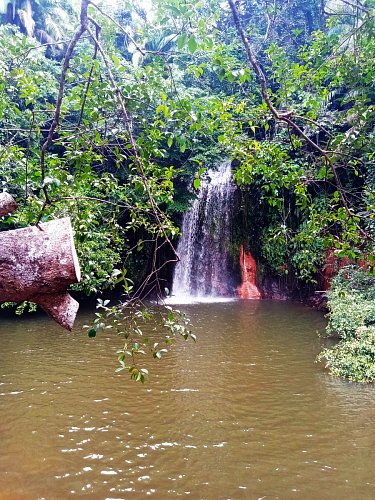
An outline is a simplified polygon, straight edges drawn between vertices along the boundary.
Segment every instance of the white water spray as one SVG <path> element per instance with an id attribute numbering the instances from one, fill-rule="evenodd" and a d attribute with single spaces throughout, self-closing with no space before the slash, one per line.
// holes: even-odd
<path id="1" fill-rule="evenodd" d="M 175 269 L 173 281 L 171 301 L 176 303 L 203 302 L 226 300 L 233 296 L 233 290 L 230 284 L 230 275 L 228 267 L 229 254 L 231 211 L 233 192 L 231 181 L 231 161 L 224 161 L 216 170 L 208 170 L 209 181 L 202 182 L 200 193 L 189 211 L 184 216 L 182 228 L 182 236 L 178 244 L 177 250 L 180 260 Z"/>

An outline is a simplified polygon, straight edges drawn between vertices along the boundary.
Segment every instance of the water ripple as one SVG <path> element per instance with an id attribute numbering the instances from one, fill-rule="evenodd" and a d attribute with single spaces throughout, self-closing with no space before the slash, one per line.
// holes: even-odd
<path id="1" fill-rule="evenodd" d="M 199 343 L 180 343 L 160 362 L 151 364 L 151 379 L 148 385 L 140 386 L 115 373 L 116 363 L 114 353 L 119 345 L 116 337 L 102 335 L 93 341 L 89 341 L 78 325 L 70 336 L 48 320 L 24 318 L 16 322 L 1 320 L 2 352 L 0 383 L 0 498 L 16 499 L 53 498 L 144 498 L 151 495 L 161 499 L 189 495 L 193 498 L 287 498 L 297 495 L 305 499 L 317 499 L 317 484 L 328 500 L 343 497 L 369 499 L 375 498 L 375 482 L 373 472 L 375 453 L 374 423 L 375 409 L 374 389 L 331 379 L 314 360 L 320 346 L 315 331 L 324 329 L 324 320 L 320 315 L 301 306 L 279 303 L 235 303 L 191 305 L 185 308 L 195 325 Z M 83 315 L 80 319 L 81 324 L 91 321 Z"/>

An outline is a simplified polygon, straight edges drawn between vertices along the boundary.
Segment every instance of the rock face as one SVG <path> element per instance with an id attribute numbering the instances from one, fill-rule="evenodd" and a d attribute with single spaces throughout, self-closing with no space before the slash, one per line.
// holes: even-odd
<path id="1" fill-rule="evenodd" d="M 261 295 L 259 290 L 256 285 L 256 262 L 251 253 L 245 250 L 243 245 L 241 245 L 240 250 L 240 262 L 242 277 L 242 283 L 237 289 L 237 294 L 239 298 L 244 299 L 260 299 Z"/>
<path id="2" fill-rule="evenodd" d="M 340 258 L 334 253 L 334 249 L 326 249 L 326 256 L 325 265 L 323 269 L 323 286 L 325 291 L 329 290 L 331 286 L 331 282 L 333 278 L 343 267 L 348 266 L 351 262 L 348 257 L 344 257 Z"/>
<path id="3" fill-rule="evenodd" d="M 56 321 L 66 329 L 71 331 L 79 305 L 66 291 L 69 286 L 80 281 L 80 269 L 74 244 L 71 224 L 69 218 L 63 218 L 42 224 L 0 233 L 0 302 L 10 301 L 15 302 L 30 301 L 39 305 Z"/>

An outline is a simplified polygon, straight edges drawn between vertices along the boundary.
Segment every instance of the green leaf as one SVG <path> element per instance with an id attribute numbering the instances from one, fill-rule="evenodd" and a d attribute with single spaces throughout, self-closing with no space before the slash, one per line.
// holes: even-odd
<path id="1" fill-rule="evenodd" d="M 199 178 L 195 178 L 193 184 L 195 189 L 199 189 L 201 184 L 201 180 Z"/>
<path id="2" fill-rule="evenodd" d="M 114 54 L 112 54 L 112 60 L 116 68 L 118 68 L 120 65 L 120 61 L 118 57 Z"/>
<path id="3" fill-rule="evenodd" d="M 198 45 L 196 40 L 194 36 L 195 35 L 191 35 L 189 39 L 188 46 L 189 51 L 193 54 L 196 50 Z"/>
<path id="4" fill-rule="evenodd" d="M 177 41 L 177 45 L 178 49 L 182 49 L 186 43 L 186 38 L 187 38 L 185 33 L 178 37 Z"/>

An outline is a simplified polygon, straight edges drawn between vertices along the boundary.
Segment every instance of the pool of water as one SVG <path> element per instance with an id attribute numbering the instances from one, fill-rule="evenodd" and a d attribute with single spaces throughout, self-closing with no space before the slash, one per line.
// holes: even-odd
<path id="1" fill-rule="evenodd" d="M 82 313 L 73 332 L 69 334 L 44 317 L 26 317 L 15 320 L 0 318 L 0 499 L 62 499 L 66 498 L 129 499 L 189 497 L 195 499 L 301 498 L 306 499 L 375 498 L 375 394 L 373 386 L 362 386 L 333 379 L 314 361 L 322 342 L 316 332 L 324 332 L 325 321 L 321 314 L 299 305 L 273 302 L 236 301 L 225 303 L 182 306 L 192 319 L 199 342 L 179 342 L 165 358 L 151 363 L 151 380 L 143 386 L 130 380 L 127 374 L 116 374 L 117 363 L 115 352 L 123 342 L 109 332 L 90 340 L 81 327 L 90 320 L 91 314 Z"/>

